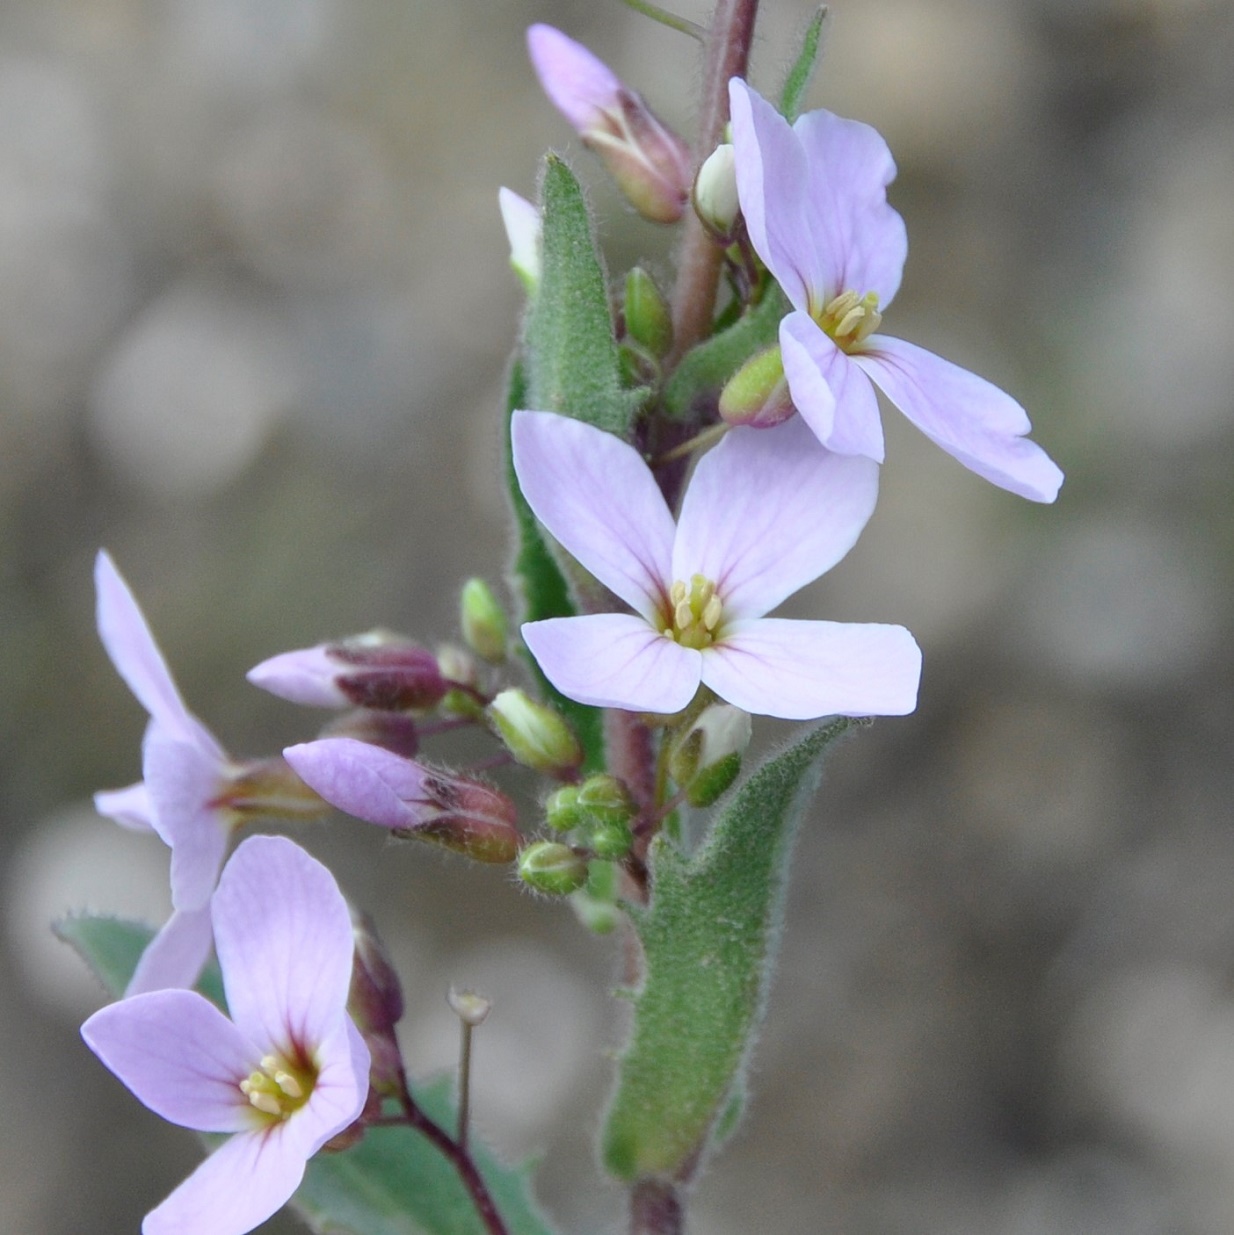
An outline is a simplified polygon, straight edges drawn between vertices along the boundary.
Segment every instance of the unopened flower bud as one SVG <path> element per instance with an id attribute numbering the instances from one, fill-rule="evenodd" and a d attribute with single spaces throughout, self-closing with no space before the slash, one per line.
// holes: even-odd
<path id="1" fill-rule="evenodd" d="M 795 414 L 796 408 L 792 401 L 784 371 L 780 347 L 776 345 L 754 355 L 727 382 L 720 394 L 719 407 L 720 416 L 728 424 L 770 429 Z"/>
<path id="2" fill-rule="evenodd" d="M 416 718 L 406 713 L 358 709 L 341 715 L 322 730 L 322 737 L 346 737 L 381 747 L 407 758 L 414 758 L 419 752 L 419 727 Z"/>
<path id="3" fill-rule="evenodd" d="M 550 794 L 545 803 L 545 818 L 548 826 L 557 831 L 567 832 L 579 826 L 584 820 L 578 804 L 579 787 L 574 785 L 563 785 Z"/>
<path id="4" fill-rule="evenodd" d="M 668 306 L 651 276 L 643 268 L 636 266 L 628 272 L 625 283 L 624 314 L 626 330 L 630 338 L 657 359 L 662 359 L 670 350 L 673 337 L 672 319 Z"/>
<path id="5" fill-rule="evenodd" d="M 536 702 L 521 689 L 511 688 L 500 692 L 486 710 L 490 719 L 507 748 L 517 761 L 538 771 L 561 777 L 571 776 L 582 762 L 583 752 L 574 731 L 561 715 L 548 705 Z"/>
<path id="6" fill-rule="evenodd" d="M 740 771 L 742 757 L 750 741 L 752 729 L 750 715 L 730 704 L 716 703 L 705 708 L 686 733 L 677 738 L 669 756 L 670 771 L 692 805 L 698 807 L 708 806 L 717 800 L 733 783 Z"/>
<path id="7" fill-rule="evenodd" d="M 588 865 L 586 859 L 565 844 L 544 841 L 531 844 L 519 853 L 518 872 L 521 879 L 535 890 L 554 895 L 566 895 L 580 889 L 587 881 Z"/>
<path id="8" fill-rule="evenodd" d="M 539 210 L 531 202 L 509 189 L 502 186 L 499 190 L 499 206 L 510 247 L 510 264 L 522 282 L 529 298 L 534 296 L 540 282 L 542 222 Z"/>
<path id="9" fill-rule="evenodd" d="M 246 676 L 252 683 L 290 701 L 311 706 L 334 707 L 352 706 L 384 710 L 426 709 L 438 704 L 448 689 L 432 653 L 414 643 L 384 631 L 375 631 L 341 641 L 280 654 L 255 666 Z"/>
<path id="10" fill-rule="evenodd" d="M 480 720 L 484 713 L 484 705 L 475 688 L 479 679 L 475 658 L 469 650 L 454 644 L 442 644 L 437 649 L 438 666 L 443 676 L 451 686 L 441 701 L 440 711 L 473 720 Z"/>
<path id="11" fill-rule="evenodd" d="M 656 222 L 673 223 L 681 218 L 690 193 L 692 169 L 689 147 L 653 114 L 639 95 L 624 86 L 611 70 L 581 45 L 549 25 L 537 24 L 528 29 L 528 46 L 533 65 L 548 97 L 602 161 L 629 201 L 642 216 Z"/>
<path id="12" fill-rule="evenodd" d="M 331 804 L 357 817 L 388 828 L 397 836 L 431 841 L 487 864 L 513 862 L 518 852 L 517 814 L 515 805 L 505 794 L 482 782 L 399 757 L 387 750 L 348 738 L 327 738 L 287 748 L 284 756 L 305 781 Z"/>
<path id="13" fill-rule="evenodd" d="M 403 1015 L 404 1007 L 401 985 L 370 916 L 352 909 L 352 918 L 355 949 L 347 1009 L 370 1050 L 372 1084 L 380 1091 L 391 1090 L 396 1086 L 402 1065 L 401 1055 L 395 1034 L 395 1027 Z"/>
<path id="14" fill-rule="evenodd" d="M 507 627 L 506 616 L 490 587 L 480 578 L 471 578 L 463 587 L 460 598 L 460 619 L 463 636 L 469 647 L 480 656 L 491 663 L 500 664 L 506 657 Z"/>
<path id="15" fill-rule="evenodd" d="M 626 824 L 635 816 L 638 808 L 624 782 L 610 774 L 600 773 L 589 777 L 578 786 L 577 809 L 586 822 L 596 825 Z"/>
<path id="16" fill-rule="evenodd" d="M 628 823 L 622 822 L 609 822 L 597 826 L 588 832 L 587 839 L 590 847 L 597 857 L 609 860 L 619 860 L 628 854 L 633 844 L 633 833 Z"/>
<path id="17" fill-rule="evenodd" d="M 451 986 L 447 994 L 447 1001 L 451 1008 L 463 1023 L 472 1028 L 478 1027 L 487 1017 L 492 1007 L 492 1001 L 480 994 L 470 990 L 462 990 Z"/>
<path id="18" fill-rule="evenodd" d="M 740 213 L 733 146 L 726 143 L 718 146 L 700 167 L 693 186 L 693 203 L 697 214 L 708 230 L 724 243 L 732 239 L 736 221 Z"/>

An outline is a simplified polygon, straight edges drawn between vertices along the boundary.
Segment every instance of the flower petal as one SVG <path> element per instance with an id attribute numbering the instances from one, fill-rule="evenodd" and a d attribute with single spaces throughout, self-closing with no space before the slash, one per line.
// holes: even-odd
<path id="1" fill-rule="evenodd" d="M 235 1025 L 255 1041 L 293 1057 L 297 1051 L 310 1054 L 336 1029 L 345 1013 L 355 948 L 348 908 L 331 872 L 291 841 L 277 836 L 254 836 L 241 843 L 224 870 L 212 902 L 216 952 L 223 972 L 228 1007 Z"/>
<path id="2" fill-rule="evenodd" d="M 809 182 L 809 164 L 801 144 L 783 117 L 741 79 L 734 77 L 729 84 L 730 105 L 738 194 L 751 243 L 796 309 L 807 310 L 813 290 L 829 284 L 829 271 L 820 265 L 811 244 L 806 189 Z"/>
<path id="3" fill-rule="evenodd" d="M 176 988 L 192 988 L 198 980 L 213 945 L 213 933 L 210 905 L 194 910 L 176 910 L 147 946 L 125 991 L 126 998 L 153 991 Z"/>
<path id="4" fill-rule="evenodd" d="M 217 753 L 164 728 L 160 722 L 154 719 L 149 725 L 143 743 L 143 772 L 154 812 L 152 822 L 160 837 L 171 847 L 171 885 L 173 904 L 180 909 L 196 910 L 206 904 L 214 890 L 225 853 L 230 829 L 222 811 L 212 804 L 222 787 L 223 770 Z"/>
<path id="5" fill-rule="evenodd" d="M 884 457 L 884 442 L 876 394 L 868 378 L 806 313 L 795 312 L 782 319 L 779 333 L 784 369 L 793 403 L 820 442 L 830 450 L 847 455 L 861 455 L 881 463 Z"/>
<path id="6" fill-rule="evenodd" d="M 589 50 L 554 27 L 538 22 L 527 30 L 528 52 L 536 73 L 548 98 L 581 135 L 594 125 L 596 112 L 616 106 L 622 86 L 615 74 Z"/>
<path id="7" fill-rule="evenodd" d="M 570 554 L 616 594 L 650 621 L 665 598 L 674 531 L 673 519 L 648 467 L 635 449 L 614 436 L 578 420 L 545 412 L 515 411 L 512 421 L 513 461 L 521 489 L 537 518 Z"/>
<path id="8" fill-rule="evenodd" d="M 136 995 L 103 1008 L 84 1023 L 81 1036 L 103 1063 L 152 1111 L 175 1124 L 203 1132 L 231 1132 L 253 1127 L 254 1112 L 238 1085 L 258 1065 L 262 1052 L 220 1010 L 198 993 L 185 990 L 165 990 Z"/>
<path id="9" fill-rule="evenodd" d="M 673 559 L 674 577 L 687 581 L 695 572 L 714 582 L 724 605 L 723 622 L 762 615 L 840 560 L 852 546 L 874 509 L 878 486 L 878 465 L 866 458 L 837 455 L 822 448 L 799 417 L 771 430 L 735 428 L 699 462 L 684 498 Z"/>
<path id="10" fill-rule="evenodd" d="M 325 1142 L 350 1125 L 361 1115 L 369 1094 L 370 1052 L 350 1016 L 345 1016 L 336 1029 L 317 1049 L 318 1075 L 308 1102 L 291 1122 L 291 1131 L 307 1157 L 312 1156 Z"/>
<path id="11" fill-rule="evenodd" d="M 101 550 L 97 556 L 95 568 L 97 626 L 101 640 L 117 671 L 150 715 L 170 730 L 178 731 L 185 739 L 203 740 L 217 749 L 217 743 L 200 722 L 186 708 L 139 606 L 108 554 Z"/>
<path id="12" fill-rule="evenodd" d="M 1054 502 L 1063 479 L 1062 472 L 1041 448 L 1023 436 L 1032 428 L 1027 415 L 1018 402 L 990 382 L 915 345 L 877 334 L 867 340 L 867 349 L 852 357 L 908 419 L 930 438 L 975 473 L 1016 494 L 1040 502 Z"/>
<path id="13" fill-rule="evenodd" d="M 283 756 L 307 785 L 334 806 L 360 819 L 390 828 L 414 828 L 423 822 L 422 814 L 415 811 L 408 803 L 422 797 L 426 772 L 422 765 L 364 741 L 348 738 L 325 738 L 287 748 Z"/>
<path id="14" fill-rule="evenodd" d="M 899 626 L 774 619 L 743 622 L 704 654 L 703 682 L 722 698 L 751 713 L 791 719 L 809 719 L 829 715 L 903 715 L 915 710 L 922 655 L 910 632 Z"/>
<path id="15" fill-rule="evenodd" d="M 208 1156 L 184 1182 L 144 1218 L 142 1235 L 244 1235 L 265 1221 L 290 1199 L 302 1180 L 307 1159 L 294 1132 L 289 1135 L 294 1119 L 271 1127 L 237 1134 Z"/>
<path id="16" fill-rule="evenodd" d="M 551 683 L 567 697 L 588 705 L 665 714 L 677 713 L 688 704 L 698 689 L 701 665 L 698 652 L 680 646 L 638 617 L 618 613 L 546 620 L 522 625 L 524 642 Z"/>
<path id="17" fill-rule="evenodd" d="M 808 180 L 803 187 L 810 205 L 807 218 L 818 265 L 830 278 L 824 291 L 828 298 L 847 290 L 878 295 L 880 308 L 885 310 L 897 293 L 907 252 L 906 228 L 900 215 L 887 203 L 886 188 L 896 176 L 895 163 L 883 137 L 869 125 L 819 109 L 802 114 L 792 128 L 808 159 Z"/>
<path id="18" fill-rule="evenodd" d="M 94 806 L 98 813 L 111 819 L 127 829 L 142 832 L 154 832 L 154 808 L 144 781 L 122 789 L 99 791 L 93 795 Z"/>
<path id="19" fill-rule="evenodd" d="M 248 671 L 246 677 L 250 683 L 283 699 L 306 706 L 340 708 L 349 706 L 351 701 L 336 683 L 341 671 L 339 661 L 328 654 L 328 645 L 322 645 L 285 652 L 266 659 Z"/>

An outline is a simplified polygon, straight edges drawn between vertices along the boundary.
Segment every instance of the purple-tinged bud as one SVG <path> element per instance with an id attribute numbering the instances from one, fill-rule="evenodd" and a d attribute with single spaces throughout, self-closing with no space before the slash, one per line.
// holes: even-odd
<path id="1" fill-rule="evenodd" d="M 406 758 L 414 758 L 419 752 L 420 740 L 419 723 L 415 717 L 406 713 L 357 709 L 340 716 L 327 725 L 321 733 L 321 737 L 346 737 L 384 748 Z"/>
<path id="2" fill-rule="evenodd" d="M 449 688 L 440 671 L 436 657 L 426 649 L 385 631 L 374 631 L 350 639 L 280 654 L 257 665 L 246 675 L 252 683 L 280 697 L 305 705 L 336 708 L 349 706 L 385 710 L 427 709 L 437 705 Z"/>
<path id="3" fill-rule="evenodd" d="M 431 841 L 484 863 L 509 863 L 517 856 L 519 837 L 515 804 L 501 792 L 479 781 L 427 766 L 371 745 L 348 738 L 327 738 L 287 748 L 284 754 L 290 764 L 326 801 L 349 814 L 390 829 L 397 836 Z"/>
<path id="4" fill-rule="evenodd" d="M 567 779 L 574 775 L 582 761 L 583 751 L 571 727 L 561 715 L 548 705 L 536 702 L 521 689 L 511 688 L 498 693 L 486 711 L 499 736 L 517 761 L 540 772 Z"/>
<path id="5" fill-rule="evenodd" d="M 303 781 L 280 755 L 266 758 L 230 764 L 211 806 L 225 809 L 233 813 L 238 823 L 250 818 L 273 818 L 297 820 L 320 818 L 327 809 L 327 803 Z"/>
<path id="6" fill-rule="evenodd" d="M 781 423 L 797 411 L 791 399 L 784 371 L 780 347 L 776 345 L 758 353 L 745 363 L 722 389 L 719 402 L 720 417 L 728 424 L 758 428 L 769 428 Z"/>
<path id="7" fill-rule="evenodd" d="M 653 114 L 639 95 L 622 84 L 611 70 L 581 45 L 550 25 L 536 24 L 528 29 L 528 47 L 533 66 L 549 99 L 603 162 L 629 201 L 642 216 L 656 222 L 671 223 L 680 220 L 689 197 L 693 175 L 688 146 Z"/>
<path id="8" fill-rule="evenodd" d="M 535 842 L 521 851 L 518 861 L 519 877 L 532 888 L 553 895 L 567 895 L 583 887 L 587 880 L 588 868 L 587 860 L 568 846 L 557 842 Z"/>
<path id="9" fill-rule="evenodd" d="M 702 164 L 695 179 L 692 198 L 695 211 L 707 229 L 723 243 L 730 243 L 734 237 L 735 225 L 740 213 L 737 185 L 734 147 L 725 143 L 718 146 Z"/>
<path id="10" fill-rule="evenodd" d="M 539 209 L 527 199 L 503 186 L 499 191 L 499 207 L 510 247 L 510 264 L 522 282 L 529 297 L 533 297 L 538 288 L 541 274 L 541 254 L 542 222 Z"/>
<path id="11" fill-rule="evenodd" d="M 730 704 L 716 702 L 704 709 L 686 732 L 676 738 L 669 755 L 669 770 L 692 806 L 703 807 L 711 805 L 732 785 L 740 771 L 742 757 L 751 739 L 752 727 L 750 715 Z"/>
<path id="12" fill-rule="evenodd" d="M 654 357 L 662 360 L 672 347 L 673 331 L 671 314 L 663 297 L 650 274 L 636 265 L 628 272 L 625 283 L 624 308 L 625 324 L 627 335 Z"/>
<path id="13" fill-rule="evenodd" d="M 371 1059 L 370 1083 L 380 1092 L 396 1092 L 404 1068 L 394 1028 L 403 1015 L 404 1005 L 400 982 L 372 920 L 367 914 L 351 909 L 355 949 L 347 1009 L 369 1048 Z"/>
<path id="14" fill-rule="evenodd" d="M 481 578 L 471 578 L 463 587 L 460 598 L 460 620 L 463 636 L 469 648 L 490 663 L 500 664 L 505 660 L 507 644 L 507 623 L 505 613 L 492 590 Z"/>

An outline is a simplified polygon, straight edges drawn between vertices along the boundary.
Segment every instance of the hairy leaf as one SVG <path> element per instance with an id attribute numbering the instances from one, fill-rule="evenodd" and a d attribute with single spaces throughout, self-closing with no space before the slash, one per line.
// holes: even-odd
<path id="1" fill-rule="evenodd" d="M 819 57 L 825 23 L 828 15 L 828 8 L 824 4 L 818 10 L 807 27 L 801 50 L 786 79 L 781 96 L 780 110 L 791 125 L 796 120 L 802 109 Z"/>

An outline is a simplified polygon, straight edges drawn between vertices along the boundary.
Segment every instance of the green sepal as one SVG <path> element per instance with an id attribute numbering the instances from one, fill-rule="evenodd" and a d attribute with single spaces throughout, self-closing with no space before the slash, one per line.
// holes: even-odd
<path id="1" fill-rule="evenodd" d="M 509 419 L 515 410 L 528 407 L 528 393 L 522 364 L 516 359 L 511 366 L 507 387 L 506 478 L 516 529 L 517 545 L 513 567 L 515 587 L 521 606 L 520 622 L 537 621 L 555 617 L 573 616 L 577 613 L 565 576 L 517 482 L 509 447 Z M 602 710 L 585 706 L 565 697 L 550 684 L 535 661 L 520 644 L 523 656 L 534 674 L 543 697 L 554 704 L 571 725 L 584 751 L 582 769 L 585 773 L 600 770 L 606 766 Z"/>
<path id="2" fill-rule="evenodd" d="M 744 780 L 721 811 L 706 842 L 689 858 L 661 833 L 651 848 L 651 904 L 630 913 L 643 947 L 645 973 L 636 995 L 632 1038 L 619 1062 L 618 1082 L 602 1136 L 602 1155 L 609 1172 L 625 1181 L 648 1177 L 689 1178 L 720 1132 L 732 1132 L 746 1059 L 763 1016 L 783 912 L 783 890 L 795 830 L 818 780 L 823 750 L 855 722 L 842 718 L 811 730 Z"/>
<path id="3" fill-rule="evenodd" d="M 117 917 L 83 914 L 69 916 L 54 923 L 52 928 L 57 937 L 71 946 L 99 979 L 109 995 L 117 999 L 123 995 L 143 953 L 155 934 L 155 929 L 146 923 Z M 197 984 L 197 989 L 219 1007 L 226 1010 L 221 974 L 213 959 L 206 967 Z"/>
<path id="4" fill-rule="evenodd" d="M 685 419 L 694 411 L 699 401 L 705 399 L 714 405 L 723 386 L 755 353 L 764 350 L 778 342 L 779 323 L 792 307 L 777 284 L 770 283 L 760 303 L 728 327 L 689 351 L 674 370 L 663 391 L 662 406 L 670 419 Z"/>
<path id="5" fill-rule="evenodd" d="M 486 1229 L 452 1166 L 424 1136 L 405 1127 L 368 1128 L 360 1142 L 339 1153 L 321 1152 L 308 1162 L 305 1178 L 290 1203 L 318 1235 L 483 1235 Z M 155 931 L 146 924 L 118 918 L 83 915 L 65 918 L 54 925 L 55 933 L 78 952 L 112 996 L 120 997 Z M 529 1167 L 507 1168 L 473 1141 L 470 1149 L 511 1235 L 555 1235 L 533 1199 Z M 441 1126 L 452 1130 L 458 1121 L 452 1097 L 453 1081 L 448 1076 L 414 1090 L 420 1109 Z M 221 1007 L 225 1007 L 219 970 L 212 961 L 197 988 Z M 202 1137 L 208 1146 L 216 1146 L 224 1137 Z"/>
<path id="6" fill-rule="evenodd" d="M 798 118 L 818 62 L 828 10 L 824 4 L 817 11 L 806 29 L 801 50 L 788 74 L 781 94 L 780 111 L 791 124 Z"/>
<path id="7" fill-rule="evenodd" d="M 547 155 L 540 187 L 542 226 L 542 269 L 539 290 L 528 317 L 523 341 L 528 401 L 520 406 L 571 416 L 627 439 L 635 415 L 647 396 L 646 389 L 624 389 L 605 272 L 596 248 L 592 226 L 581 187 L 568 166 L 557 155 Z"/>

